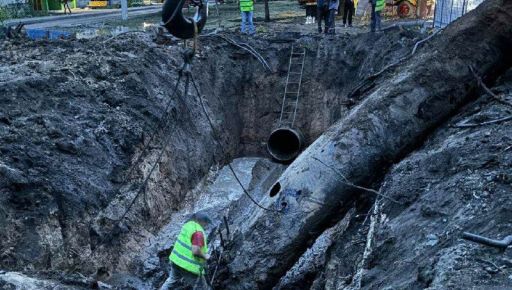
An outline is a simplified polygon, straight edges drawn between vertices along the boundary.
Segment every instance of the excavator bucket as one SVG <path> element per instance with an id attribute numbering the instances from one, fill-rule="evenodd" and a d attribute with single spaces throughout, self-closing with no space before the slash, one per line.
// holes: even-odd
<path id="1" fill-rule="evenodd" d="M 197 2 L 193 1 L 197 7 L 194 17 L 187 17 L 183 15 L 182 10 L 184 5 L 187 0 L 166 0 L 163 7 L 162 16 L 162 20 L 167 30 L 174 36 L 183 39 L 188 39 L 193 38 L 196 33 L 199 34 L 206 23 L 207 17 L 207 0 L 198 0 Z"/>

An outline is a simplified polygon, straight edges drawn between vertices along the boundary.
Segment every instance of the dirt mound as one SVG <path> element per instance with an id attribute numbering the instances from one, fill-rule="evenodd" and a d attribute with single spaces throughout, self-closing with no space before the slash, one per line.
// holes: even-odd
<path id="1" fill-rule="evenodd" d="M 194 185 L 208 169 L 216 156 L 209 129 L 203 125 L 201 115 L 192 96 L 171 101 L 172 110 L 165 114 L 164 110 L 177 75 L 179 53 L 148 40 L 147 36 L 111 40 L 42 42 L 23 41 L 3 44 L 0 93 L 2 97 L 1 128 L 3 138 L 1 142 L 2 199 L 1 204 L 3 233 L 1 268 L 20 269 L 30 266 L 37 269 L 52 268 L 66 269 L 89 253 L 104 233 L 98 231 L 91 224 L 101 210 L 117 198 L 132 158 L 140 152 L 141 144 L 147 141 L 161 116 L 169 115 L 174 125 L 172 129 L 160 130 L 156 140 L 166 134 L 173 134 L 172 144 L 166 144 L 166 155 L 158 174 L 148 185 L 150 202 L 162 201 L 167 207 L 153 207 L 148 216 L 156 215 L 152 222 L 142 222 L 148 230 L 160 223 L 158 216 L 180 206 L 181 194 Z M 159 143 L 154 141 L 130 182 L 138 183 L 158 151 Z M 229 117 L 218 112 L 218 119 L 236 125 Z M 227 125 L 218 124 L 227 128 L 236 136 L 238 130 Z M 227 142 L 228 154 L 236 144 Z M 190 115 L 186 113 L 185 105 L 193 109 Z M 220 108 L 215 106 L 216 99 L 211 99 L 213 109 Z M 186 158 L 195 155 L 203 158 Z"/>
<path id="2" fill-rule="evenodd" d="M 387 176 L 381 193 L 403 202 L 405 206 L 399 206 L 383 199 L 377 219 L 373 246 L 362 276 L 361 284 L 364 289 L 468 289 L 474 287 L 504 289 L 510 285 L 512 272 L 509 251 L 504 252 L 460 239 L 464 230 L 493 238 L 501 239 L 511 233 L 512 184 L 510 179 L 512 132 L 508 123 L 499 123 L 468 128 L 456 127 L 462 124 L 476 124 L 509 116 L 512 112 L 511 106 L 501 104 L 485 95 L 481 100 L 464 108 L 462 112 L 433 134 L 424 146 L 397 164 Z M 316 282 L 314 289 L 348 289 L 361 257 L 369 228 L 369 219 L 355 221 L 350 232 L 328 251 L 328 261 Z M 510 102 L 512 98 L 512 70 L 503 76 L 494 90 Z"/>

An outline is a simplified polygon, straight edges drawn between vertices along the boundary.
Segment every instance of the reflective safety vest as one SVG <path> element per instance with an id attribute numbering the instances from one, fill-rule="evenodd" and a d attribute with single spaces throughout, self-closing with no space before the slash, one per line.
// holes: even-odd
<path id="1" fill-rule="evenodd" d="M 169 257 L 170 261 L 181 268 L 189 272 L 199 275 L 204 274 L 204 269 L 205 260 L 201 258 L 194 256 L 192 252 L 192 236 L 196 231 L 202 232 L 204 239 L 204 245 L 201 249 L 204 255 L 208 252 L 206 236 L 204 230 L 200 224 L 194 221 L 189 221 L 184 224 L 181 230 L 173 247 L 173 249 Z"/>
<path id="2" fill-rule="evenodd" d="M 377 0 L 376 2 L 376 6 L 375 11 L 382 11 L 384 9 L 386 1 L 384 0 Z"/>
<path id="3" fill-rule="evenodd" d="M 240 0 L 240 10 L 243 12 L 247 12 L 252 11 L 254 10 L 253 1 L 254 0 Z"/>

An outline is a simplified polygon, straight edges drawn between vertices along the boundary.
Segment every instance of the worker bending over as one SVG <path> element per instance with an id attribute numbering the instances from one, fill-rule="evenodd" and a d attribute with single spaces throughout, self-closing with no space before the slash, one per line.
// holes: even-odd
<path id="1" fill-rule="evenodd" d="M 207 289 L 207 285 L 205 277 L 204 278 L 206 262 L 209 258 L 206 236 L 204 229 L 210 222 L 209 217 L 203 213 L 196 213 L 191 217 L 189 221 L 184 224 L 176 240 L 169 258 L 171 266 L 171 270 L 169 273 L 169 277 L 161 287 L 162 290 L 195 289 Z"/>

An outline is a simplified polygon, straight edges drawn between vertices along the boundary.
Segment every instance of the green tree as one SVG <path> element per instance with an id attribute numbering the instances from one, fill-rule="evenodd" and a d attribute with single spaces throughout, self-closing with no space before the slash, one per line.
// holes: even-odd
<path id="1" fill-rule="evenodd" d="M 0 25 L 3 25 L 5 21 L 5 20 L 9 19 L 9 14 L 6 8 L 0 6 Z"/>
<path id="2" fill-rule="evenodd" d="M 0 38 L 2 38 L 5 36 L 5 32 L 6 28 L 5 25 L 5 21 L 10 18 L 10 15 L 8 10 L 4 7 L 0 7 Z"/>

